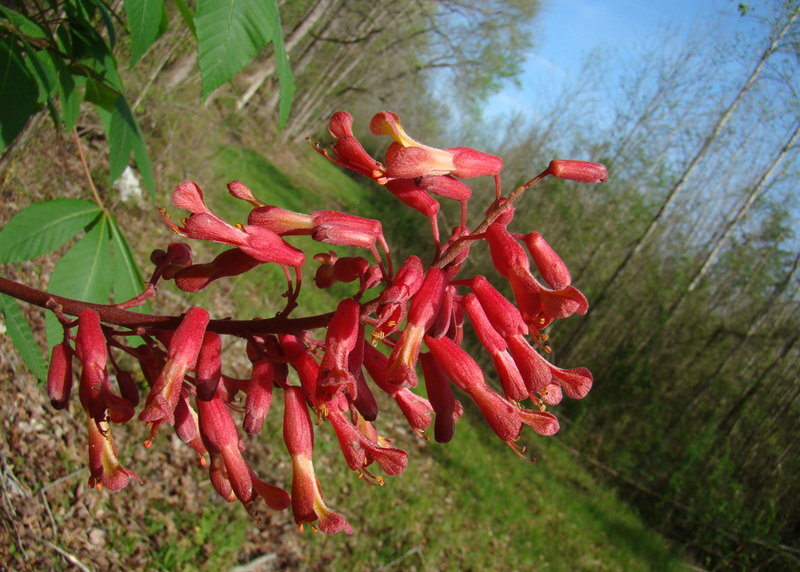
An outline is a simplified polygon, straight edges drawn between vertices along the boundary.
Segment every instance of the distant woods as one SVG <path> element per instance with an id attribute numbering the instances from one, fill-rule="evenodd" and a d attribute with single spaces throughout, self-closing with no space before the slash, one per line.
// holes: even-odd
<path id="1" fill-rule="evenodd" d="M 740 21 L 742 35 L 726 38 L 720 31 L 660 38 L 657 46 L 642 56 L 615 63 L 626 70 L 618 84 L 609 84 L 619 71 L 592 60 L 585 74 L 560 101 L 560 108 L 541 112 L 545 120 L 528 122 L 526 129 L 509 130 L 501 155 L 513 158 L 506 171 L 521 173 L 528 164 L 581 149 L 592 149 L 590 159 L 605 162 L 611 175 L 606 185 L 588 191 L 559 182 L 529 198 L 530 216 L 571 267 L 591 306 L 587 316 L 551 331 L 556 361 L 566 367 L 588 363 L 596 378 L 591 398 L 569 406 L 573 422 L 567 440 L 586 458 L 605 467 L 610 478 L 651 523 L 681 543 L 710 568 L 796 569 L 800 560 L 800 497 L 796 476 L 800 471 L 800 289 L 798 219 L 800 215 L 800 164 L 798 160 L 800 25 L 797 2 L 760 2 Z"/>

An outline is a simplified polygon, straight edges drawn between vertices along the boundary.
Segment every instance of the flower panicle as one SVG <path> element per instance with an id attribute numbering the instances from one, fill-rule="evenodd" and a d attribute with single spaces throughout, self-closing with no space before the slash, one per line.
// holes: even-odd
<path id="1" fill-rule="evenodd" d="M 574 284 L 566 263 L 539 233 L 512 231 L 516 213 L 513 203 L 525 189 L 548 176 L 585 183 L 603 182 L 608 175 L 602 165 L 578 161 L 554 160 L 539 176 L 504 198 L 501 191 L 502 158 L 467 147 L 434 148 L 409 136 L 394 112 L 378 112 L 369 125 L 370 132 L 393 139 L 381 161 L 370 156 L 355 134 L 350 113 L 334 113 L 328 125 L 333 142 L 329 150 L 314 142 L 314 149 L 332 161 L 376 182 L 388 191 L 385 200 L 411 207 L 428 219 L 432 237 L 431 256 L 409 254 L 395 270 L 381 221 L 324 208 L 305 213 L 267 204 L 241 180 L 227 184 L 230 195 L 252 206 L 244 224 L 227 222 L 210 210 L 199 184 L 184 180 L 171 193 L 174 206 L 190 213 L 176 225 L 162 208 L 167 226 L 179 236 L 228 246 L 209 262 L 195 261 L 190 246 L 179 241 L 152 253 L 153 272 L 141 299 L 154 296 L 159 280 L 173 281 L 183 292 L 196 292 L 271 263 L 281 266 L 287 281 L 285 306 L 274 319 L 243 321 L 215 320 L 202 307 L 190 307 L 181 318 L 124 332 L 93 308 L 81 312 L 73 323 L 63 318 L 64 340 L 54 348 L 46 387 L 54 408 L 68 408 L 73 384 L 73 361 L 80 362 L 78 396 L 88 420 L 90 485 L 115 491 L 140 478 L 117 458 L 110 426 L 136 420 L 150 425 L 149 448 L 161 427 L 171 426 L 182 441 L 194 449 L 216 492 L 228 502 L 239 501 L 254 516 L 259 497 L 273 510 L 291 509 L 296 523 L 329 534 L 353 531 L 351 525 L 324 501 L 313 458 L 315 429 L 333 431 L 346 465 L 367 483 L 378 485 L 406 470 L 408 454 L 383 435 L 379 391 L 389 395 L 415 435 L 444 444 L 452 440 L 464 407 L 459 399 L 471 399 L 497 436 L 520 454 L 524 449 L 518 442 L 526 425 L 542 436 L 555 435 L 560 425 L 549 409 L 565 398 L 584 399 L 593 385 L 592 375 L 586 368 L 565 368 L 550 362 L 547 327 L 554 321 L 586 312 L 589 304 Z M 269 419 L 275 393 L 284 395 L 283 440 L 292 464 L 290 491 L 262 480 L 253 470 L 246 445 L 249 439 L 261 438 L 276 430 Z M 344 293 L 333 312 L 293 321 L 289 315 L 303 303 L 300 294 L 305 261 L 316 265 L 312 287 Z M 478 199 L 465 179 L 492 177 L 497 192 L 481 208 L 487 218 L 473 230 L 466 226 L 468 209 Z M 462 276 L 471 252 L 485 248 L 504 284 L 493 284 L 483 275 Z M 249 371 L 239 379 L 226 373 L 230 336 L 245 339 Z M 438 212 L 443 198 L 459 202 L 461 217 L 440 242 Z M 464 341 L 471 328 L 486 356 L 468 350 Z M 132 332 L 144 341 L 137 347 L 128 346 Z M 424 381 L 426 396 L 418 394 L 419 373 Z M 123 366 L 132 360 L 139 363 L 139 372 Z M 141 405 L 139 387 L 146 388 Z M 353 255 L 352 248 L 370 252 Z"/>

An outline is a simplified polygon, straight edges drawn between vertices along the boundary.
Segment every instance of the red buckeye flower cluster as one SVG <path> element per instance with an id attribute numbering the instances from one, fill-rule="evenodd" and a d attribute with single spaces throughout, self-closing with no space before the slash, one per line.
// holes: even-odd
<path id="1" fill-rule="evenodd" d="M 328 533 L 353 530 L 345 519 L 327 506 L 313 464 L 315 424 L 333 429 L 347 465 L 368 483 L 384 484 L 374 465 L 387 475 L 400 475 L 407 466 L 407 454 L 378 432 L 376 391 L 384 391 L 396 402 L 414 432 L 422 436 L 432 428 L 436 442 L 451 441 L 462 407 L 453 390 L 453 385 L 474 401 L 497 436 L 521 454 L 517 441 L 525 424 L 541 435 L 553 435 L 560 427 L 548 409 L 563 397 L 582 399 L 593 385 L 589 370 L 556 368 L 539 351 L 548 351 L 544 330 L 553 320 L 587 312 L 587 300 L 572 284 L 566 265 L 538 233 L 519 234 L 511 230 L 515 199 L 546 175 L 595 184 L 607 178 L 603 165 L 576 161 L 553 161 L 541 174 L 503 198 L 500 185 L 502 159 L 464 147 L 436 149 L 408 137 L 395 114 L 382 111 L 371 120 L 371 131 L 394 138 L 382 164 L 370 156 L 353 134 L 351 115 L 339 111 L 331 119 L 332 150 L 314 147 L 329 159 L 376 181 L 402 202 L 429 217 L 433 233 L 433 259 L 427 266 L 420 257 L 410 256 L 395 268 L 379 221 L 330 210 L 297 213 L 263 202 L 240 180 L 228 184 L 230 194 L 253 205 L 246 224 L 230 224 L 211 212 L 197 183 L 186 181 L 174 188 L 172 203 L 190 214 L 175 225 L 164 212 L 164 219 L 180 237 L 217 242 L 231 247 L 210 262 L 194 263 L 190 246 L 177 242 L 152 254 L 155 269 L 143 295 L 119 307 L 85 307 L 73 321 L 59 312 L 66 337 L 53 351 L 47 388 L 54 408 L 67 407 L 73 382 L 73 356 L 81 365 L 78 395 L 88 420 L 90 485 L 117 490 L 140 477 L 119 462 L 110 427 L 136 419 L 150 426 L 149 446 L 158 429 L 167 424 L 198 454 L 216 491 L 228 501 L 238 500 L 252 513 L 260 496 L 272 510 L 292 509 L 295 520 Z M 238 275 L 265 263 L 281 264 L 287 277 L 286 306 L 274 319 L 212 320 L 207 310 L 192 306 L 181 318 L 143 319 L 133 327 L 114 317 L 154 294 L 159 280 L 173 280 L 179 289 L 193 293 L 222 278 Z M 260 480 L 247 461 L 242 433 L 259 434 L 277 389 L 284 402 L 283 436 L 293 467 L 291 493 Z M 351 293 L 329 315 L 290 317 L 299 306 L 304 263 L 315 264 L 314 287 L 327 288 L 338 282 L 353 284 Z M 514 299 L 507 298 L 483 276 L 462 276 L 460 267 L 477 241 L 487 243 L 494 267 L 509 284 Z M 494 177 L 496 192 L 483 222 L 472 231 L 466 227 L 467 207 L 473 193 L 463 178 Z M 223 373 L 221 334 L 245 338 L 252 368 L 249 379 L 235 379 Z M 439 234 L 437 196 L 461 202 L 462 219 L 442 245 Z M 463 346 L 465 330 L 472 329 L 494 367 L 489 381 L 478 362 Z M 142 405 L 135 377 L 119 364 L 125 354 L 137 360 L 148 389 Z M 363 247 L 370 256 L 338 256 L 329 246 Z M 310 261 L 302 248 L 314 247 L 302 235 L 327 246 Z M 136 348 L 127 343 L 133 332 L 144 342 Z"/>

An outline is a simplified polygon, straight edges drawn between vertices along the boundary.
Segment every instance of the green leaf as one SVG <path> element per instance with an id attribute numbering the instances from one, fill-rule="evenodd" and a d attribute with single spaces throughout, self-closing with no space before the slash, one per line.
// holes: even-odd
<path id="1" fill-rule="evenodd" d="M 66 131 L 70 131 L 76 125 L 80 110 L 80 97 L 76 85 L 75 78 L 72 73 L 66 66 L 63 60 L 59 58 L 56 61 L 58 72 L 58 81 L 57 88 L 62 110 L 62 118 Z"/>
<path id="2" fill-rule="evenodd" d="M 112 111 L 108 113 L 105 109 L 98 107 L 98 112 L 104 125 L 109 143 L 110 178 L 112 182 L 118 179 L 129 162 L 132 151 L 140 173 L 152 199 L 155 200 L 155 184 L 149 159 L 141 130 L 127 102 L 123 96 L 118 96 Z"/>
<path id="3" fill-rule="evenodd" d="M 135 259 L 131 245 L 116 221 L 112 216 L 110 220 L 112 255 L 113 289 L 114 303 L 120 303 L 125 302 L 140 294 L 144 289 L 144 280 L 140 269 Z M 148 311 L 148 305 L 132 308 L 133 311 Z"/>
<path id="4" fill-rule="evenodd" d="M 30 371 L 40 380 L 45 382 L 47 378 L 46 366 L 44 358 L 38 345 L 35 340 L 29 324 L 23 315 L 17 300 L 0 292 L 0 311 L 4 316 L 6 328 L 6 334 L 11 340 Z"/>
<path id="5" fill-rule="evenodd" d="M 197 32 L 199 66 L 201 71 L 202 82 L 201 99 L 205 100 L 214 90 L 231 79 L 272 39 L 273 22 L 265 9 L 264 0 L 199 0 L 194 20 Z"/>
<path id="6" fill-rule="evenodd" d="M 111 271 L 111 259 L 109 218 L 103 215 L 89 228 L 84 236 L 70 248 L 57 264 L 49 280 L 48 291 L 53 294 L 82 301 L 107 304 L 113 283 L 113 275 Z M 46 319 L 48 345 L 51 348 L 63 339 L 63 331 L 54 315 L 48 311 Z"/>
<path id="7" fill-rule="evenodd" d="M 132 247 L 112 215 L 111 219 L 112 255 L 113 291 L 114 303 L 121 303 L 130 300 L 144 291 L 144 280 L 139 267 L 134 257 Z M 129 336 L 126 341 L 132 346 L 136 347 L 145 342 L 139 336 Z M 131 311 L 150 313 L 150 303 L 146 301 L 144 305 L 130 308 Z"/>
<path id="8" fill-rule="evenodd" d="M 263 8 L 271 25 L 271 35 L 273 43 L 280 88 L 279 95 L 279 129 L 283 128 L 288 120 L 295 89 L 294 81 L 285 47 L 279 12 L 276 0 L 265 0 Z"/>
<path id="9" fill-rule="evenodd" d="M 9 35 L 0 39 L 0 151 L 5 150 L 22 130 L 33 113 L 38 99 L 39 90 L 37 82 L 31 75 L 23 58 L 22 53 L 13 36 Z"/>
<path id="10" fill-rule="evenodd" d="M 27 42 L 23 42 L 28 52 L 28 56 L 25 60 L 29 70 L 39 86 L 39 95 L 38 102 L 42 103 L 54 93 L 57 79 L 56 64 L 51 53 L 47 50 L 35 51 Z"/>
<path id="11" fill-rule="evenodd" d="M 4 6 L 0 6 L 0 13 L 4 18 L 8 19 L 10 23 L 18 29 L 20 33 L 30 37 L 39 38 L 44 38 L 48 37 L 47 31 L 39 24 L 31 20 L 21 13 Z"/>
<path id="12" fill-rule="evenodd" d="M 164 0 L 124 0 L 124 5 L 128 20 L 128 27 L 131 35 L 132 47 L 132 52 L 130 65 L 131 69 L 159 35 L 160 25 L 165 13 Z"/>
<path id="13" fill-rule="evenodd" d="M 32 259 L 52 251 L 64 244 L 98 217 L 102 211 L 96 203 L 72 198 L 65 198 L 45 202 L 33 203 L 15 215 L 0 232 L 0 262 L 6 263 Z"/>
<path id="14" fill-rule="evenodd" d="M 196 29 L 191 12 L 190 11 L 184 0 L 175 0 L 176 5 L 182 18 L 189 29 L 193 37 L 197 40 L 197 33 Z"/>
<path id="15" fill-rule="evenodd" d="M 107 111 L 108 124 L 110 125 L 110 114 L 113 110 L 116 102 L 122 93 L 111 88 L 105 84 L 94 79 L 87 79 L 84 99 L 88 102 L 94 103 L 97 107 L 98 112 Z M 108 127 L 106 126 L 106 133 L 108 133 Z M 104 120 L 103 115 L 100 120 Z"/>

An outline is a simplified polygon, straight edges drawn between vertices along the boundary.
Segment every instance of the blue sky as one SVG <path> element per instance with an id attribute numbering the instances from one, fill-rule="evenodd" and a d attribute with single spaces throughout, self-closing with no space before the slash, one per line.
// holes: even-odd
<path id="1" fill-rule="evenodd" d="M 729 14 L 723 21 L 733 26 L 738 18 L 736 10 L 738 2 L 730 0 L 542 0 L 543 5 L 536 30 L 535 47 L 529 55 L 520 78 L 521 88 L 511 85 L 489 101 L 489 113 L 511 109 L 532 112 L 532 101 L 554 95 L 563 83 L 578 75 L 585 54 L 598 48 L 612 54 L 614 50 L 631 50 L 659 34 L 665 26 L 671 24 L 687 31 L 693 27 L 719 20 L 723 14 Z"/>

